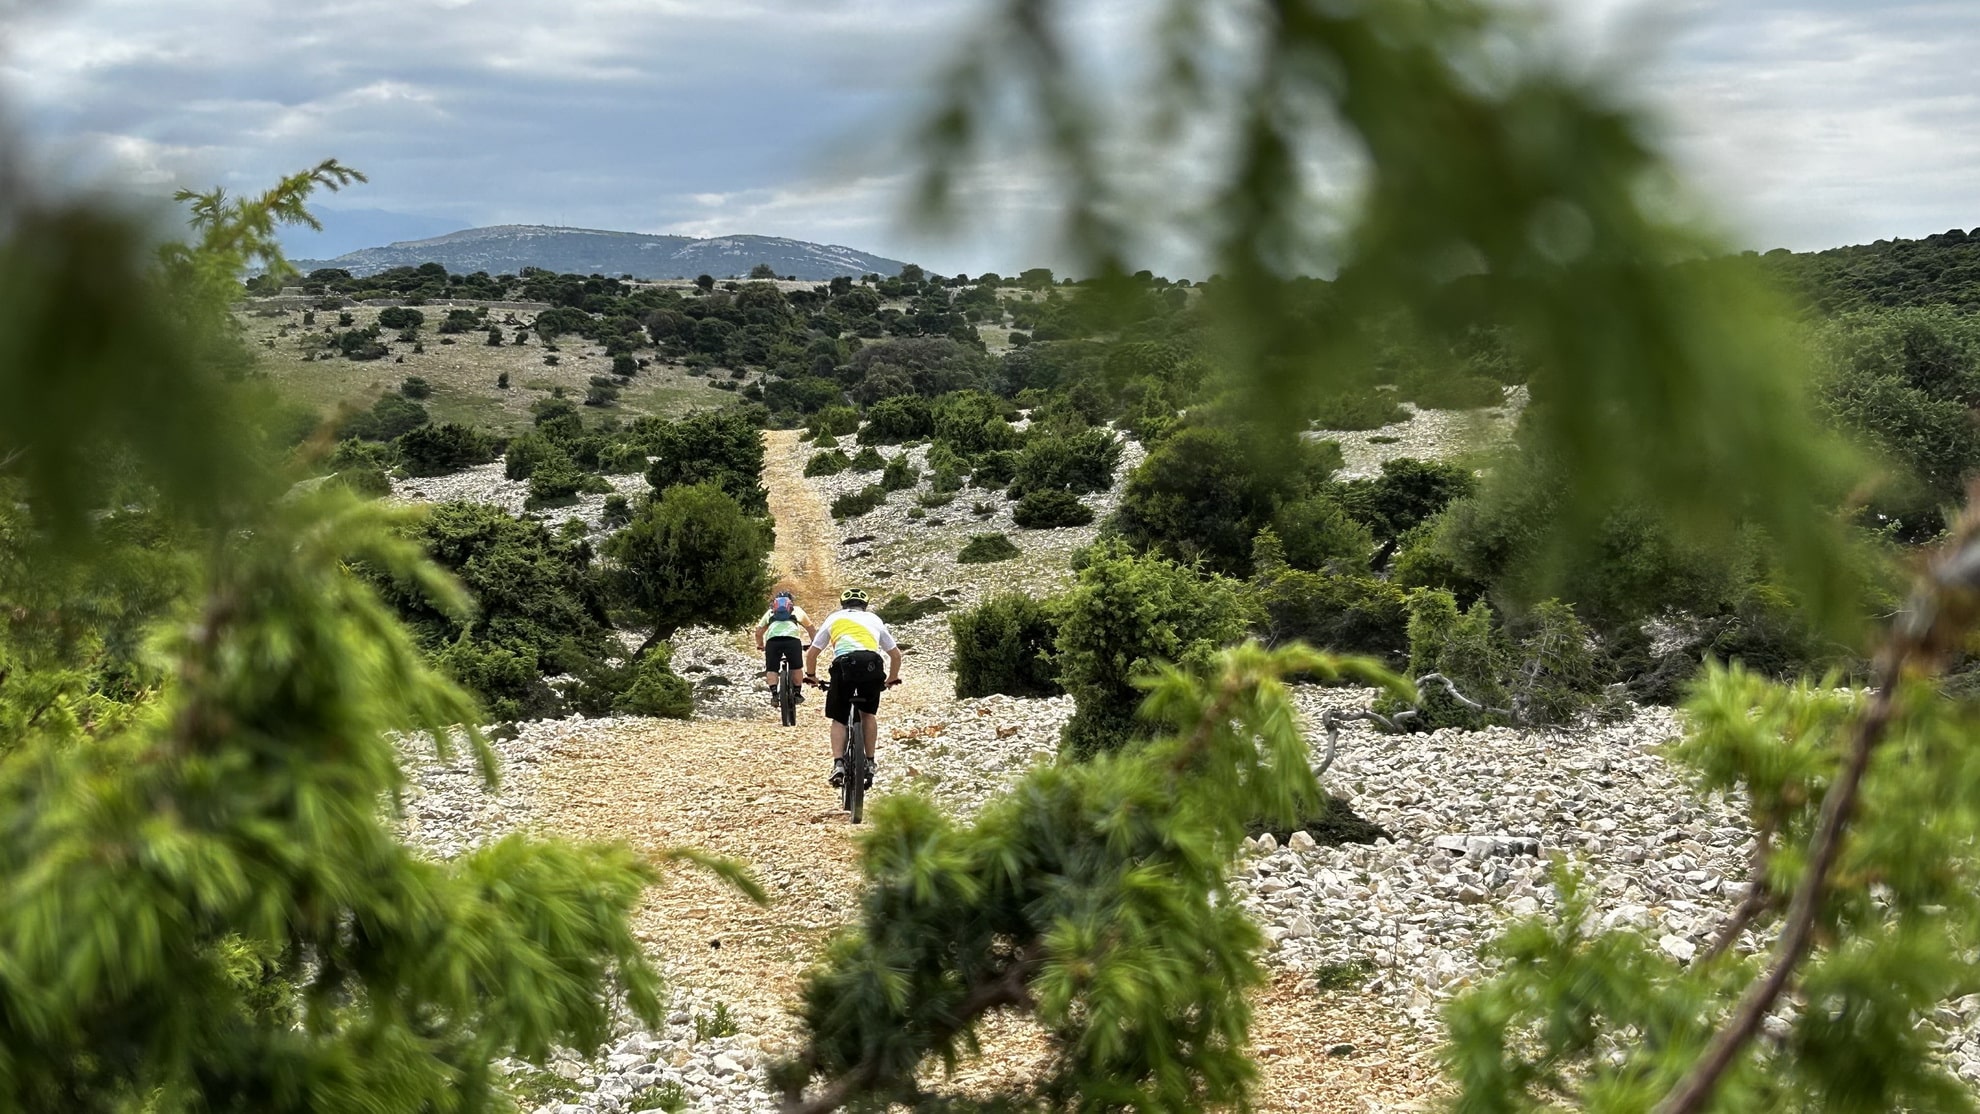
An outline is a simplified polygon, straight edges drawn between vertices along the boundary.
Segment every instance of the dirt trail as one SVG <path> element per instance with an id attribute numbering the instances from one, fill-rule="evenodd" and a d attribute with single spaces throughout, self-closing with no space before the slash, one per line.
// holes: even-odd
<path id="1" fill-rule="evenodd" d="M 819 698 L 814 692 L 794 730 L 780 727 L 767 701 L 759 717 L 744 721 L 656 721 L 587 736 L 563 746 L 541 768 L 535 815 L 543 829 L 581 840 L 624 841 L 649 854 L 684 844 L 745 862 L 771 893 L 771 906 L 759 909 L 700 871 L 674 867 L 649 895 L 637 922 L 641 937 L 662 957 L 672 985 L 729 1005 L 743 1026 L 772 1049 L 788 1047 L 798 1031 L 791 1015 L 801 978 L 829 933 L 857 914 L 853 832 L 824 778 L 828 768 Z M 1422 1095 L 1427 1068 L 1414 1042 L 1366 1002 L 1348 993 L 1314 997 L 1282 975 L 1256 995 L 1253 1042 L 1264 1076 L 1257 1107 L 1276 1112 L 1395 1110 L 1395 1103 Z M 767 433 L 765 481 L 777 527 L 772 568 L 820 618 L 843 585 L 834 557 L 838 533 L 823 503 L 801 477 L 805 449 L 794 430 Z M 962 1081 L 991 1084 L 1042 1066 L 1047 1048 L 1035 1028 L 1014 1019 L 995 1019 L 985 1032 L 985 1057 L 963 1067 Z M 904 685 L 883 704 L 881 760 L 885 771 L 887 719 L 948 704 L 946 663 L 910 657 Z M 1329 1056 L 1330 1047 L 1354 1044 L 1353 1056 Z"/>
<path id="2" fill-rule="evenodd" d="M 802 471 L 803 451 L 799 444 L 801 430 L 772 430 L 766 432 L 765 486 L 768 493 L 770 512 L 776 524 L 776 539 L 771 559 L 772 569 L 780 584 L 791 588 L 800 604 L 822 617 L 842 586 L 837 579 L 834 552 L 838 533 L 827 509 L 804 482 Z"/>

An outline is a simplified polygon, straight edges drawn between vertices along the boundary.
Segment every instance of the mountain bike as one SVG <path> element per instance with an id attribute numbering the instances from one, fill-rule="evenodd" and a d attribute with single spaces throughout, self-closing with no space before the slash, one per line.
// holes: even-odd
<path id="1" fill-rule="evenodd" d="M 779 665 L 776 694 L 782 726 L 789 727 L 795 726 L 797 721 L 797 701 L 799 686 L 792 673 L 789 661 L 785 659 Z"/>
<path id="2" fill-rule="evenodd" d="M 846 744 L 844 756 L 844 778 L 841 788 L 842 806 L 850 815 L 851 823 L 862 823 L 864 795 L 871 779 L 870 760 L 866 753 L 865 716 L 857 707 L 851 709 L 846 725 Z M 832 682 L 824 679 L 813 681 L 822 692 L 828 693 Z M 892 680 L 885 686 L 891 688 L 901 682 Z"/>

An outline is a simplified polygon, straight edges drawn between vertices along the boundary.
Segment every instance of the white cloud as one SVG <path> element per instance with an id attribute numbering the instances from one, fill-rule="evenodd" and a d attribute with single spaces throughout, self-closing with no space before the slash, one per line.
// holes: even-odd
<path id="1" fill-rule="evenodd" d="M 68 166 L 105 168 L 144 189 L 225 181 L 254 186 L 333 154 L 373 176 L 356 203 L 410 214 L 453 214 L 478 222 L 554 222 L 642 230 L 769 234 L 840 242 L 952 271 L 1061 266 L 1053 177 L 1035 156 L 1002 152 L 958 187 L 965 226 L 946 237 L 896 221 L 911 165 L 897 138 L 925 103 L 925 81 L 991 0 L 350 0 L 299 6 L 282 0 L 75 0 L 9 23 L 0 62 L 0 95 Z M 1843 0 L 1526 0 L 1563 16 L 1560 53 L 1584 73 L 1622 80 L 1661 115 L 1672 147 L 1755 246 L 1810 247 L 1980 223 L 1968 200 L 1980 170 L 1980 111 L 1967 58 L 1980 43 L 1980 6 L 1946 0 L 1864 5 Z M 1184 246 L 1157 226 L 1214 181 L 1214 135 L 1124 158 L 1159 255 L 1177 259 Z M 1129 91 L 1149 52 L 1137 29 L 1150 0 L 1084 0 L 1067 33 L 1098 87 Z"/>

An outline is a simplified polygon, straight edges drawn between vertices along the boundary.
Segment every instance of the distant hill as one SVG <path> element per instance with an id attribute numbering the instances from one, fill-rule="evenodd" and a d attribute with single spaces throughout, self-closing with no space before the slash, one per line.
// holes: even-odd
<path id="1" fill-rule="evenodd" d="M 1824 311 L 1837 312 L 1876 307 L 1947 305 L 1969 312 L 1980 311 L 1980 227 L 1970 232 L 1957 229 L 1919 239 L 1880 240 L 1872 244 L 1842 247 L 1816 252 L 1792 253 L 1778 249 L 1761 257 L 1776 277 Z"/>
<path id="2" fill-rule="evenodd" d="M 720 278 L 743 277 L 758 263 L 767 263 L 778 275 L 817 280 L 874 273 L 892 277 L 906 264 L 846 247 L 781 238 L 745 235 L 705 239 L 532 225 L 505 225 L 465 230 L 431 238 L 351 251 L 330 260 L 294 260 L 303 273 L 320 268 L 342 268 L 360 277 L 396 267 L 436 262 L 452 273 L 514 274 L 531 266 L 561 273 L 624 275 L 645 279 L 690 278 L 706 273 Z"/>

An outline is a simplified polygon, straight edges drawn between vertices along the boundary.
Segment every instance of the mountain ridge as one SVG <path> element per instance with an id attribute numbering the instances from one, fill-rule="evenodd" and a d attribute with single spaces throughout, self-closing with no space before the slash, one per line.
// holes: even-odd
<path id="1" fill-rule="evenodd" d="M 743 235 L 702 238 L 539 225 L 513 224 L 464 229 L 427 238 L 360 249 L 325 260 L 296 260 L 295 265 L 304 272 L 327 268 L 344 269 L 359 277 L 398 267 L 437 262 L 453 273 L 518 273 L 527 266 L 565 273 L 623 275 L 644 279 L 691 278 L 704 273 L 720 278 L 742 277 L 758 263 L 766 263 L 779 275 L 822 281 L 842 275 L 897 274 L 906 263 L 843 245 L 828 245 L 782 237 Z"/>

